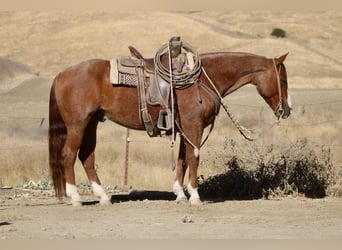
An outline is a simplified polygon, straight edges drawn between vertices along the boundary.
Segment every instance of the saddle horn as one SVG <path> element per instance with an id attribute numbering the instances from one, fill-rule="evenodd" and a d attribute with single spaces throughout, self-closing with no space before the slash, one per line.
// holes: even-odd
<path id="1" fill-rule="evenodd" d="M 144 58 L 142 54 L 135 48 L 132 46 L 130 46 L 128 47 L 132 56 L 138 59 L 142 59 Z"/>

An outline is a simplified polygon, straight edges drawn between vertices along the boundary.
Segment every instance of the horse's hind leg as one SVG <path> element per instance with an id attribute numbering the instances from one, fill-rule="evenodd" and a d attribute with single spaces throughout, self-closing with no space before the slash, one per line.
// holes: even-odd
<path id="1" fill-rule="evenodd" d="M 100 197 L 100 204 L 110 204 L 110 200 L 105 191 L 100 181 L 96 172 L 95 165 L 95 156 L 96 136 L 96 132 L 98 121 L 95 115 L 90 121 L 85 131 L 82 143 L 79 152 L 78 156 L 82 163 L 88 178 L 91 183 L 94 195 Z"/>
<path id="2" fill-rule="evenodd" d="M 76 158 L 77 152 L 81 143 L 83 131 L 82 129 L 74 128 L 69 128 L 66 140 L 64 146 L 62 150 L 62 154 L 64 165 L 64 172 L 66 187 L 66 195 L 71 198 L 71 202 L 73 206 L 77 206 L 81 205 L 81 199 L 79 194 L 75 185 L 75 180 L 74 165 Z"/>

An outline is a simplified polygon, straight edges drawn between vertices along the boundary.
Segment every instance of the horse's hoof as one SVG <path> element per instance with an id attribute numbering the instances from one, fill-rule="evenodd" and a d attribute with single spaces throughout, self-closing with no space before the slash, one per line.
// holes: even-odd
<path id="1" fill-rule="evenodd" d="M 103 206 L 111 205 L 112 204 L 110 200 L 100 200 L 100 205 L 105 205 Z"/>
<path id="2" fill-rule="evenodd" d="M 187 202 L 187 200 L 186 196 L 177 196 L 176 201 L 178 203 L 182 203 Z"/>
<path id="3" fill-rule="evenodd" d="M 199 198 L 195 198 L 191 199 L 191 197 L 189 201 L 191 205 L 198 206 L 203 204 L 201 200 Z"/>
<path id="4" fill-rule="evenodd" d="M 80 201 L 71 201 L 71 205 L 74 207 L 78 207 L 82 206 L 82 202 Z"/>

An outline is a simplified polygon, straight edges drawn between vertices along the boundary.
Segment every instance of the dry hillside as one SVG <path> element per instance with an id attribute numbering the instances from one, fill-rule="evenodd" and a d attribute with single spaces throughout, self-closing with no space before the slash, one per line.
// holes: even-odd
<path id="1" fill-rule="evenodd" d="M 290 73 L 290 88 L 311 87 L 329 88 L 342 86 L 342 45 L 341 41 L 342 27 L 342 13 L 337 11 L 313 12 L 300 12 L 286 11 L 282 12 L 270 11 L 192 12 L 82 12 L 77 13 L 67 12 L 34 12 L 0 12 L 0 57 L 27 64 L 33 72 L 51 76 L 68 66 L 90 58 L 110 58 L 120 55 L 128 54 L 127 45 L 135 45 L 145 56 L 153 56 L 157 49 L 173 35 L 179 35 L 201 52 L 220 51 L 244 51 L 274 57 L 290 51 L 286 64 Z M 270 34 L 274 28 L 280 28 L 286 31 L 287 37 L 282 39 L 272 38 Z"/>

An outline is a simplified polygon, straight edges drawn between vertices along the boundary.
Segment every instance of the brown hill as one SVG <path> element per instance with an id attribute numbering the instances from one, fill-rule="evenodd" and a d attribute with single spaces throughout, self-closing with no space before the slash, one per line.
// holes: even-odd
<path id="1" fill-rule="evenodd" d="M 6 91 L 20 84 L 25 79 L 32 77 L 32 73 L 30 67 L 22 63 L 3 58 L 0 58 L 0 92 Z"/>

